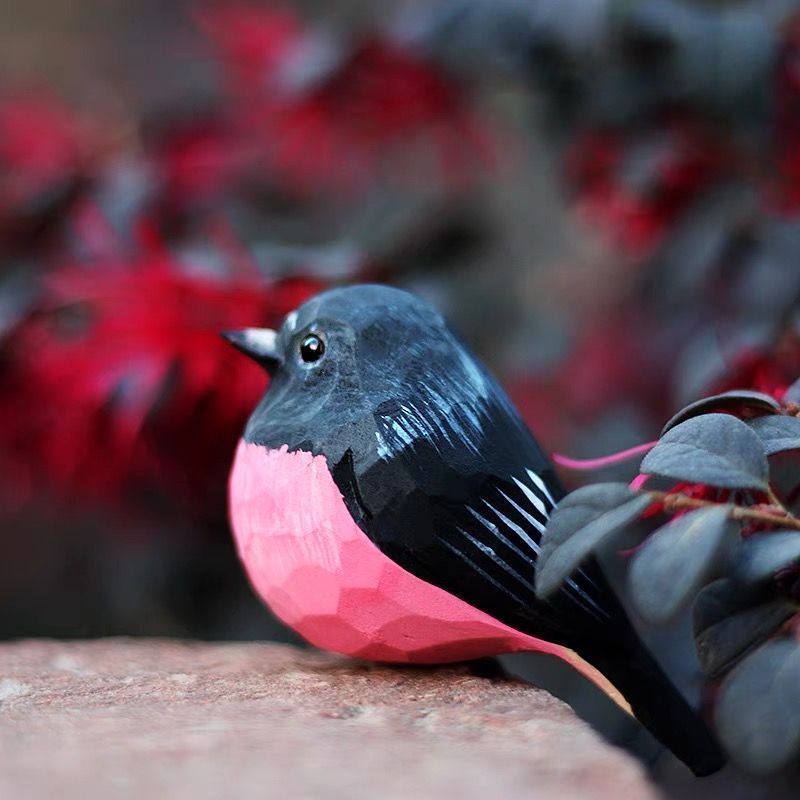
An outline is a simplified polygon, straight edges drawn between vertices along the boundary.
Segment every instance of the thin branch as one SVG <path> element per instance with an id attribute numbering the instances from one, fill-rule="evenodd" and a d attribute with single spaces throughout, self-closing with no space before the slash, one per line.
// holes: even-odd
<path id="1" fill-rule="evenodd" d="M 767 489 L 767 494 L 770 504 L 776 507 L 788 515 L 790 515 L 788 511 L 780 500 L 776 495 L 772 487 L 768 486 Z"/>
<path id="2" fill-rule="evenodd" d="M 731 516 L 735 519 L 748 519 L 755 520 L 800 531 L 800 520 L 786 511 L 772 513 L 764 511 L 759 511 L 741 506 L 731 506 Z M 688 497 L 680 492 L 676 494 L 654 490 L 646 492 L 653 500 L 662 501 L 667 512 L 690 508 L 694 509 L 724 505 L 728 504 Z"/>

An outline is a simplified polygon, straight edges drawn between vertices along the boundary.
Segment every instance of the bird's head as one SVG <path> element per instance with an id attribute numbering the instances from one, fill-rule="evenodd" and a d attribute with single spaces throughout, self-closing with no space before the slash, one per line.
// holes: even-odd
<path id="1" fill-rule="evenodd" d="M 492 381 L 447 326 L 439 311 L 406 291 L 379 285 L 359 285 L 330 290 L 315 296 L 287 316 L 279 330 L 247 329 L 223 334 L 233 345 L 263 366 L 271 376 L 270 386 L 248 422 L 244 439 L 271 448 L 303 449 L 326 456 L 330 462 L 337 462 L 348 448 L 362 464 L 386 457 L 421 438 L 474 439 L 480 434 L 480 415 L 492 392 Z"/>

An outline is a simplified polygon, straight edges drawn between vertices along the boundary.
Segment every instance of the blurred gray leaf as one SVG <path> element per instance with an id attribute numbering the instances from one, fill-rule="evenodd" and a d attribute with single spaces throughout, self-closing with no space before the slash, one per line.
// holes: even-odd
<path id="1" fill-rule="evenodd" d="M 698 100 L 729 108 L 744 107 L 751 112 L 760 108 L 753 96 L 763 92 L 770 79 L 770 72 L 776 56 L 776 37 L 767 19 L 757 9 L 748 7 L 749 4 L 737 4 L 728 8 L 726 13 L 708 15 L 706 27 L 699 19 L 681 62 L 688 91 L 697 96 Z"/>
<path id="2" fill-rule="evenodd" d="M 704 329 L 697 331 L 676 355 L 672 392 L 675 405 L 684 405 L 707 393 L 710 387 L 723 376 L 729 368 L 729 363 L 726 359 L 720 342 L 718 333 L 713 325 L 709 325 Z"/>
<path id="3" fill-rule="evenodd" d="M 539 597 L 544 598 L 556 591 L 564 580 L 577 568 L 581 561 L 640 515 L 652 502 L 649 496 L 632 492 L 625 483 L 600 483 L 581 488 L 564 498 L 552 514 L 542 538 L 541 547 L 536 570 L 536 590 Z"/>
<path id="4" fill-rule="evenodd" d="M 25 263 L 18 263 L 10 266 L 6 265 L 0 272 L 0 339 L 30 311 L 38 294 L 37 276 L 38 272 L 35 266 Z"/>
<path id="5" fill-rule="evenodd" d="M 776 333 L 774 319 L 762 320 L 740 316 L 735 321 L 718 319 L 709 323 L 692 337 L 677 358 L 674 393 L 676 398 L 683 403 L 690 402 L 707 393 L 710 387 L 729 374 L 730 366 L 742 351 L 749 350 L 754 351 L 772 347 Z M 708 309 L 703 309 L 702 317 L 707 318 L 709 313 Z"/>
<path id="6" fill-rule="evenodd" d="M 800 379 L 789 386 L 784 396 L 784 402 L 800 404 Z"/>
<path id="7" fill-rule="evenodd" d="M 675 519 L 657 530 L 634 556 L 629 573 L 629 588 L 633 602 L 645 620 L 653 624 L 664 624 L 674 617 L 681 608 L 688 604 L 707 576 L 715 567 L 721 554 L 738 536 L 739 525 L 729 517 L 730 506 L 720 506 L 695 510 Z"/>
<path id="8" fill-rule="evenodd" d="M 795 219 L 767 218 L 761 224 L 759 244 L 747 262 L 735 285 L 735 301 L 741 309 L 745 309 L 750 317 L 763 319 L 773 326 L 795 302 L 800 292 L 800 271 L 796 267 L 796 255 L 800 246 L 800 223 Z"/>
<path id="9" fill-rule="evenodd" d="M 539 43 L 543 43 L 563 56 L 586 57 L 603 42 L 609 19 L 609 0 L 539 0 L 535 4 L 525 0 L 449 0 L 429 2 L 412 5 L 409 10 L 395 17 L 392 33 L 395 39 L 417 48 L 421 48 L 457 70 L 486 71 L 488 67 L 508 72 L 520 72 L 529 77 L 531 53 Z"/>
<path id="10" fill-rule="evenodd" d="M 675 414 L 666 424 L 661 432 L 662 436 L 668 431 L 684 421 L 700 415 L 719 411 L 724 409 L 737 410 L 750 410 L 765 414 L 777 414 L 781 409 L 780 403 L 771 396 L 763 393 L 749 390 L 734 390 L 700 399 L 688 405 Z"/>
<path id="11" fill-rule="evenodd" d="M 725 182 L 721 185 L 708 187 L 692 206 L 692 211 L 675 221 L 670 233 L 651 263 L 650 273 L 660 289 L 653 293 L 653 302 L 673 313 L 686 308 L 686 298 L 705 291 L 711 280 L 720 280 L 721 265 L 730 260 L 731 230 L 734 221 L 754 216 L 759 207 L 759 198 L 753 187 L 736 182 Z M 707 336 L 708 330 L 698 332 Z M 712 324 L 715 338 L 718 333 Z M 704 309 L 708 323 L 708 309 Z"/>
<path id="12" fill-rule="evenodd" d="M 686 421 L 669 430 L 642 460 L 640 472 L 725 488 L 748 488 L 765 490 L 768 484 L 769 466 L 759 437 L 743 422 L 727 414 L 705 414 Z"/>
<path id="13" fill-rule="evenodd" d="M 758 584 L 770 580 L 777 572 L 790 566 L 800 559 L 800 531 L 783 530 L 751 536 L 740 542 L 733 556 L 731 567 L 731 578 L 741 584 Z"/>
<path id="14" fill-rule="evenodd" d="M 800 419 L 783 415 L 765 416 L 750 421 L 749 424 L 762 441 L 766 455 L 772 455 L 776 453 L 791 450 L 800 450 Z"/>
<path id="15" fill-rule="evenodd" d="M 723 684 L 715 713 L 717 729 L 723 744 L 739 764 L 749 771 L 760 775 L 774 772 L 796 757 L 800 748 L 800 647 L 795 640 L 786 639 L 767 644 L 746 659 L 741 665 Z"/>

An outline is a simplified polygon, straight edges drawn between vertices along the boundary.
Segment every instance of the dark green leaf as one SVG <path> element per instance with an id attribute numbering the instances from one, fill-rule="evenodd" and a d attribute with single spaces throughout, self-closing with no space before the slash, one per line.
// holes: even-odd
<path id="1" fill-rule="evenodd" d="M 703 588 L 698 595 L 693 607 L 693 617 L 694 633 L 701 662 L 706 651 L 702 643 L 707 631 L 731 618 L 742 616 L 743 628 L 747 629 L 749 625 L 747 614 L 774 599 L 774 595 L 766 593 L 759 587 L 743 586 L 726 577 L 714 581 Z M 710 653 L 707 659 L 708 671 L 716 674 L 728 668 L 753 647 L 761 643 L 762 639 L 748 635 L 746 631 L 738 634 L 735 626 L 725 635 L 730 636 L 730 645 L 725 645 L 727 650 L 716 655 Z M 724 625 L 720 630 L 725 633 Z"/>
<path id="2" fill-rule="evenodd" d="M 768 456 L 779 452 L 791 450 L 800 450 L 800 419 L 793 417 L 781 415 L 776 415 L 752 420 L 749 424 L 759 437 Z"/>
<path id="3" fill-rule="evenodd" d="M 776 633 L 798 610 L 796 605 L 785 599 L 777 599 L 770 602 L 759 605 L 728 618 L 707 629 L 696 640 L 697 655 L 702 669 L 712 679 L 718 678 L 730 670 L 742 657 Z"/>
<path id="4" fill-rule="evenodd" d="M 619 483 L 600 483 L 581 488 L 564 498 L 554 511 L 543 534 L 536 572 L 536 590 L 539 597 L 544 598 L 556 591 L 564 580 L 576 569 L 582 560 L 639 516 L 653 502 L 648 496 L 632 492 L 627 485 Z"/>
<path id="5" fill-rule="evenodd" d="M 679 424 L 697 416 L 719 411 L 746 412 L 753 414 L 777 414 L 781 408 L 780 404 L 771 396 L 763 393 L 749 390 L 734 390 L 700 399 L 688 405 L 675 414 L 666 424 L 662 430 L 661 436 Z"/>
<path id="6" fill-rule="evenodd" d="M 741 584 L 758 584 L 769 580 L 779 571 L 797 563 L 800 558 L 800 531 L 782 530 L 753 536 L 740 542 L 733 556 L 731 568 L 731 578 Z"/>
<path id="7" fill-rule="evenodd" d="M 760 438 L 747 425 L 729 414 L 705 414 L 682 423 L 668 431 L 642 460 L 640 472 L 725 488 L 748 488 L 766 490 L 769 468 Z"/>
<path id="8" fill-rule="evenodd" d="M 776 495 L 787 509 L 796 516 L 800 515 L 800 451 L 796 450 L 777 452 L 770 457 L 770 485 Z"/>
<path id="9" fill-rule="evenodd" d="M 634 556 L 629 573 L 629 587 L 633 602 L 645 620 L 655 624 L 662 624 L 668 621 L 691 600 L 719 559 L 719 555 L 738 537 L 739 524 L 730 518 L 730 506 L 719 506 L 696 510 L 675 519 L 655 532 Z"/>
<path id="10" fill-rule="evenodd" d="M 715 713 L 717 730 L 724 745 L 738 763 L 753 773 L 766 774 L 778 770 L 798 755 L 800 748 L 800 648 L 795 640 L 786 639 L 769 643 L 747 658 L 723 684 Z"/>
<path id="11" fill-rule="evenodd" d="M 749 588 L 743 588 L 729 578 L 721 578 L 705 586 L 699 594 L 693 608 L 694 626 L 695 636 L 699 635 L 704 630 L 730 616 L 757 605 L 762 601 L 758 592 Z"/>

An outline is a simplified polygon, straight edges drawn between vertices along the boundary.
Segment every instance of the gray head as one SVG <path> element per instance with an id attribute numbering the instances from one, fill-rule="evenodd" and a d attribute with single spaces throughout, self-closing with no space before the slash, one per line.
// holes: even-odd
<path id="1" fill-rule="evenodd" d="M 440 313 L 431 306 L 405 291 L 378 285 L 359 285 L 322 292 L 288 315 L 279 330 L 252 329 L 224 334 L 235 346 L 265 367 L 271 376 L 271 385 L 248 422 L 244 439 L 272 448 L 286 446 L 325 455 L 334 464 L 348 449 L 362 467 L 413 445 L 420 438 L 459 442 L 461 450 L 477 452 L 487 405 L 498 402 L 516 418 L 503 394 L 447 326 Z"/>

